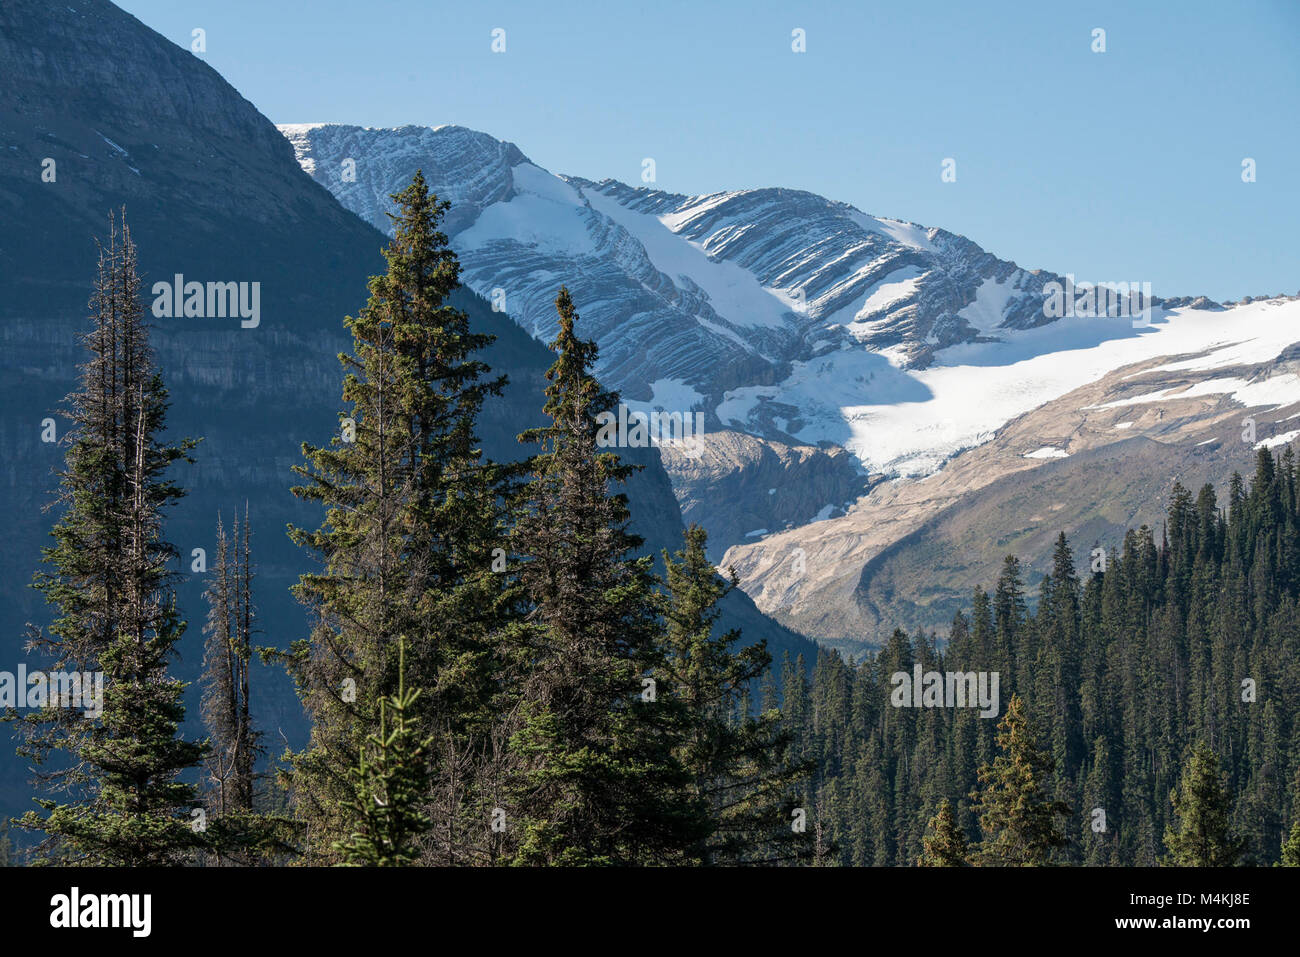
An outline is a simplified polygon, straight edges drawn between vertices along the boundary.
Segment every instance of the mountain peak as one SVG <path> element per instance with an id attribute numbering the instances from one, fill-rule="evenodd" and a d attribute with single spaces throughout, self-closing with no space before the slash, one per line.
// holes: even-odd
<path id="1" fill-rule="evenodd" d="M 390 195 L 410 180 L 416 169 L 421 169 L 439 197 L 453 202 L 444 227 L 451 235 L 471 225 L 484 208 L 514 195 L 512 168 L 530 160 L 514 145 L 483 132 L 456 125 L 427 126 L 409 125 L 390 128 L 363 127 L 343 124 L 279 124 L 278 129 L 289 140 L 303 169 L 338 197 L 342 203 L 366 221 L 385 232 L 389 230 Z"/>
<path id="2" fill-rule="evenodd" d="M 924 367 L 944 347 L 1044 323 L 1041 286 L 1055 276 L 1026 272 L 945 231 L 866 212 L 805 190 L 768 186 L 690 196 L 643 185 L 550 174 L 512 144 L 460 127 L 376 129 L 350 126 L 284 126 L 304 169 L 364 219 L 387 231 L 388 195 L 420 167 L 437 193 L 454 204 L 445 226 L 462 260 L 464 281 L 482 295 L 504 297 L 506 309 L 524 328 L 545 342 L 553 334 L 555 289 L 562 280 L 588 305 L 582 313 L 602 347 L 601 373 L 629 399 L 651 403 L 657 393 L 691 391 L 714 410 L 731 390 L 772 386 L 829 353 L 848 350 L 861 363 Z M 797 443 L 811 412 L 753 402 L 737 425 L 779 441 Z"/>

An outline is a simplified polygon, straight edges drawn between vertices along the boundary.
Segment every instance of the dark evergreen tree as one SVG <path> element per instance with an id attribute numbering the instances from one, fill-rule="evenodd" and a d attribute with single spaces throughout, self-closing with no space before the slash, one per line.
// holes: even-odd
<path id="1" fill-rule="evenodd" d="M 1281 849 L 1280 862 L 1281 866 L 1292 867 L 1300 867 L 1300 817 L 1293 824 L 1289 834 Z"/>
<path id="2" fill-rule="evenodd" d="M 945 798 L 939 805 L 935 814 L 929 821 L 927 833 L 923 841 L 924 851 L 918 862 L 919 866 L 936 867 L 969 866 L 968 849 L 965 836 L 957 825 L 951 803 Z"/>
<path id="3" fill-rule="evenodd" d="M 690 859 L 699 864 L 776 863 L 811 854 L 810 832 L 795 832 L 790 824 L 796 804 L 795 785 L 810 772 L 810 762 L 793 762 L 789 756 L 791 735 L 780 728 L 780 713 L 772 707 L 754 716 L 743 700 L 750 686 L 770 671 L 771 657 L 763 643 L 738 648 L 739 631 L 717 633 L 718 603 L 737 585 L 720 577 L 705 555 L 706 532 L 696 524 L 685 530 L 685 546 L 674 557 L 664 553 L 668 594 L 665 612 L 666 655 L 658 684 L 659 699 L 678 707 L 678 757 L 689 775 L 686 799 L 700 805 L 702 836 L 690 849 Z"/>
<path id="4" fill-rule="evenodd" d="M 1179 785 L 1170 795 L 1177 822 L 1166 830 L 1165 843 L 1169 853 L 1168 863 L 1174 866 L 1193 867 L 1231 866 L 1237 863 L 1244 849 L 1242 842 L 1230 833 L 1231 799 L 1218 759 L 1203 741 L 1194 748 Z"/>
<path id="5" fill-rule="evenodd" d="M 543 447 L 530 463 L 530 477 L 515 530 L 513 552 L 520 557 L 519 578 L 529 610 L 515 638 L 524 667 L 519 726 L 511 746 L 522 762 L 507 811 L 515 862 L 527 864 L 620 864 L 677 862 L 702 839 L 700 806 L 682 799 L 690 780 L 674 752 L 673 711 L 657 699 L 652 677 L 665 668 L 650 557 L 632 557 L 641 540 L 629 532 L 626 496 L 614 489 L 632 470 L 597 443 L 600 417 L 615 410 L 618 396 L 603 389 L 590 371 L 597 358 L 597 346 L 576 336 L 576 311 L 566 288 L 556 298 L 560 329 L 551 347 L 558 355 L 548 374 L 546 413 L 551 424 L 520 436 Z"/>
<path id="6" fill-rule="evenodd" d="M 981 790 L 975 794 L 984 839 L 978 850 L 980 863 L 991 866 L 1040 866 L 1053 863 L 1053 853 L 1069 842 L 1059 825 L 1072 812 L 1066 804 L 1051 797 L 1053 762 L 1050 756 L 1041 751 L 1035 739 L 1035 732 L 1026 715 L 1022 699 L 1014 695 L 999 726 L 998 746 L 1001 753 L 978 773 Z"/>
<path id="7" fill-rule="evenodd" d="M 496 637 L 504 621 L 506 577 L 493 571 L 494 557 L 504 555 L 503 470 L 482 461 L 473 429 L 484 398 L 499 392 L 505 379 L 486 380 L 487 366 L 473 357 L 492 337 L 470 332 L 466 315 L 446 303 L 458 283 L 459 265 L 438 225 L 450 204 L 437 200 L 418 171 L 409 187 L 395 195 L 394 238 L 384 252 L 389 270 L 371 279 L 369 303 L 358 317 L 344 320 L 353 337 L 353 354 L 340 356 L 345 371 L 340 432 L 328 447 L 303 446 L 310 465 L 295 470 L 307 480 L 294 493 L 326 507 L 325 523 L 316 533 L 293 528 L 293 539 L 319 556 L 323 570 L 303 576 L 294 591 L 316 619 L 311 639 L 295 642 L 286 659 L 313 724 L 309 748 L 293 758 L 292 776 L 297 812 L 306 825 L 308 859 L 335 861 L 353 789 L 343 770 L 357 767 L 362 743 L 378 731 L 380 703 L 393 697 L 398 684 L 396 635 L 409 640 L 406 681 L 423 691 L 407 719 L 421 739 L 434 738 L 425 753 L 431 765 L 427 812 L 432 820 L 421 854 L 427 863 L 476 862 L 492 853 L 481 796 L 494 785 L 480 773 L 491 764 L 493 716 L 501 707 Z"/>
<path id="8" fill-rule="evenodd" d="M 75 425 L 64 438 L 68 446 L 57 503 L 63 507 L 35 585 L 58 612 L 47 633 L 34 633 L 32 645 L 52 658 L 52 669 L 103 673 L 103 700 L 91 708 L 71 709 L 66 701 L 50 701 L 29 719 L 23 752 L 40 762 L 56 751 L 66 755 L 65 767 L 45 779 L 57 796 L 36 799 L 45 815 L 31 810 L 20 820 L 24 827 L 45 832 L 44 860 L 77 864 L 150 865 L 179 863 L 202 844 L 201 831 L 191 826 L 196 791 L 179 776 L 202 760 L 206 746 L 181 739 L 184 684 L 167 671 L 185 627 L 176 606 L 173 588 L 176 550 L 162 535 L 163 514 L 184 492 L 165 475 L 177 461 L 186 460 L 193 441 L 163 442 L 168 397 L 149 344 L 136 251 L 124 218 L 120 227 L 112 220 L 107 248 L 102 246 L 91 309 L 92 328 L 83 341 L 90 356 L 81 369 L 81 388 L 69 396 L 64 409 Z"/>

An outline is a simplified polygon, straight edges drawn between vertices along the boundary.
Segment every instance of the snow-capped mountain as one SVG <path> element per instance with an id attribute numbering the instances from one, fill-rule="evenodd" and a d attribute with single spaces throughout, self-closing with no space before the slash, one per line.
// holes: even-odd
<path id="1" fill-rule="evenodd" d="M 465 284 L 498 303 L 535 336 L 548 340 L 554 327 L 554 295 L 561 282 L 570 286 L 587 331 L 601 343 L 601 374 L 628 399 L 672 410 L 704 409 L 713 427 L 734 428 L 790 444 L 834 444 L 850 449 L 870 471 L 917 470 L 905 462 L 882 459 L 844 412 L 878 395 L 894 402 L 923 400 L 926 389 L 912 376 L 946 347 L 986 340 L 1044 324 L 1043 285 L 1061 277 L 1022 269 L 945 230 L 870 216 L 846 204 L 797 190 L 763 189 L 689 196 L 553 174 L 532 163 L 515 145 L 460 127 L 377 129 L 307 123 L 282 126 L 304 169 L 361 217 L 387 231 L 389 198 L 420 167 L 436 192 L 454 204 L 445 227 L 463 263 Z M 927 469 L 976 436 L 960 436 L 923 460 Z"/>
<path id="2" fill-rule="evenodd" d="M 380 129 L 306 124 L 282 127 L 304 169 L 359 215 L 387 230 L 388 198 L 420 167 L 435 190 L 454 204 L 446 226 L 470 287 L 497 303 L 536 338 L 551 338 L 555 289 L 570 286 L 587 334 L 601 343 L 601 375 L 632 404 L 705 411 L 710 431 L 702 457 L 661 450 L 681 507 L 709 530 L 712 556 L 731 566 L 762 609 L 817 639 L 849 643 L 880 638 L 902 620 L 916 627 L 941 627 L 976 582 L 988 582 L 1012 541 L 1031 570 L 1046 560 L 1057 529 L 1104 538 L 1133 521 L 1155 520 L 1172 480 L 1224 482 L 1233 469 L 1249 470 L 1253 445 L 1224 439 L 1246 414 L 1268 424 L 1258 441 L 1284 446 L 1300 436 L 1294 417 L 1300 397 L 1295 344 L 1300 342 L 1300 300 L 1279 298 L 1224 307 L 1202 299 L 1148 300 L 1151 312 L 1137 325 L 1129 317 L 1060 315 L 1046 307 L 1046 291 L 1063 276 L 1020 268 L 947 231 L 881 218 L 804 191 L 763 189 L 690 196 L 551 174 L 512 145 L 461 127 Z"/>

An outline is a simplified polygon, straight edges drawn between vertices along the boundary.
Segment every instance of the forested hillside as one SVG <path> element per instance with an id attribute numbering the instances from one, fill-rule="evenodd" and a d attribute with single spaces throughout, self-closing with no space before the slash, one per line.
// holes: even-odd
<path id="1" fill-rule="evenodd" d="M 151 344 L 137 248 L 125 219 L 113 219 L 100 253 L 78 381 L 61 408 L 72 425 L 63 439 L 53 531 L 33 584 L 51 610 L 49 624 L 28 626 L 29 647 L 45 668 L 29 689 L 0 684 L 0 715 L 16 725 L 20 752 L 33 766 L 36 807 L 17 820 L 36 862 L 79 865 L 284 864 L 402 865 L 779 863 L 807 857 L 805 830 L 794 826 L 794 784 L 808 768 L 787 758 L 789 740 L 774 710 L 754 715 L 747 694 L 772 660 L 762 641 L 745 647 L 722 606 L 732 588 L 705 558 L 705 533 L 661 520 L 649 526 L 659 554 L 633 529 L 630 494 L 649 446 L 610 448 L 599 423 L 622 405 L 592 374 L 599 347 L 578 335 L 578 313 L 564 285 L 555 300 L 560 323 L 540 410 L 509 417 L 526 452 L 500 462 L 484 454 L 479 413 L 500 401 L 508 380 L 484 361 L 495 341 L 453 302 L 461 268 L 439 225 L 448 209 L 418 173 L 397 199 L 396 230 L 364 307 L 343 320 L 352 348 L 340 354 L 341 403 L 321 446 L 304 442 L 292 494 L 312 508 L 288 533 L 300 552 L 292 595 L 306 611 L 308 633 L 273 634 L 258 609 L 268 592 L 260 573 L 260 529 L 247 506 L 214 520 L 216 547 L 211 569 L 201 548 L 184 558 L 168 522 L 200 443 L 169 437 L 166 369 Z M 268 692 L 251 674 L 257 656 L 288 671 L 311 728 L 306 747 L 273 749 L 256 705 Z M 201 738 L 186 728 L 186 682 L 177 668 L 182 639 L 198 615 L 179 593 L 188 572 L 206 576 Z"/>
<path id="2" fill-rule="evenodd" d="M 1003 714 L 1014 695 L 1021 696 L 1043 769 L 1040 799 L 1069 805 L 1055 826 L 1066 841 L 1047 855 L 1052 862 L 1095 865 L 1151 865 L 1168 860 L 1189 812 L 1176 815 L 1172 795 L 1185 772 L 1203 803 L 1230 806 L 1221 838 L 1239 863 L 1269 864 L 1278 861 L 1300 806 L 1300 727 L 1293 704 L 1300 699 L 1300 502 L 1294 453 L 1260 449 L 1250 482 L 1235 475 L 1224 499 L 1208 484 L 1195 494 L 1175 484 L 1162 527 L 1131 530 L 1107 562 L 1086 542 L 1080 571 L 1064 534 L 1057 541 L 1053 571 L 1041 581 L 1035 610 L 1029 611 L 1018 561 L 1009 555 L 991 592 L 977 588 L 968 611 L 957 613 L 946 645 L 931 634 L 896 633 L 879 653 L 853 665 L 834 652 L 820 653 L 810 682 L 788 661 L 783 681 L 785 716 L 797 739 L 796 752 L 815 759 L 818 771 L 809 796 L 841 863 L 863 865 L 910 865 L 923 855 L 927 824 L 947 800 L 962 838 L 973 847 L 994 837 L 981 828 L 978 769 L 994 762 L 999 723 L 971 708 L 891 706 L 895 672 L 998 672 Z M 1211 749 L 1223 771 L 1226 793 L 1216 785 L 1213 765 L 1188 760 L 1197 744 Z"/>

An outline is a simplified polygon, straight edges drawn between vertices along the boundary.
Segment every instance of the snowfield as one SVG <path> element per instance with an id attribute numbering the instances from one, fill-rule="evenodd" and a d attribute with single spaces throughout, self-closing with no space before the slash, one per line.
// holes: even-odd
<path id="1" fill-rule="evenodd" d="M 1153 311 L 1151 326 L 1135 329 L 1126 318 L 1065 319 L 1031 330 L 996 330 L 1003 341 L 957 345 L 938 352 L 936 362 L 924 370 L 903 370 L 879 354 L 845 350 L 797 365 L 788 379 L 774 386 L 729 391 L 716 411 L 723 422 L 744 423 L 767 400 L 793 405 L 810 414 L 790 434 L 801 442 L 831 441 L 851 451 L 869 472 L 916 478 L 933 472 L 956 453 L 986 442 L 1006 422 L 1125 365 L 1165 357 L 1190 356 L 1156 367 L 1164 371 L 1200 372 L 1243 364 L 1266 362 L 1300 339 L 1300 300 L 1268 300 L 1225 309 Z M 1246 406 L 1279 406 L 1300 400 L 1300 378 L 1289 372 L 1251 383 L 1231 376 L 1199 382 L 1184 390 L 1167 390 L 1110 403 L 1106 407 L 1137 405 L 1180 396 L 1229 395 Z"/>

